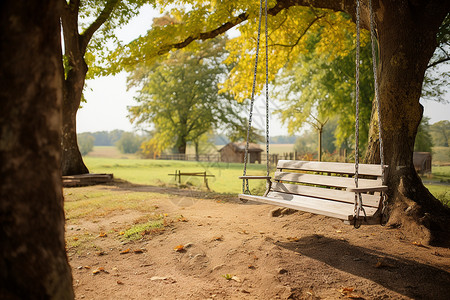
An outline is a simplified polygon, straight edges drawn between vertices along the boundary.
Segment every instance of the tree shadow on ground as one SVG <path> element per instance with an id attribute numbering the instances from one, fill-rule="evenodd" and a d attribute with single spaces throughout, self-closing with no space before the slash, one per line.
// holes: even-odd
<path id="1" fill-rule="evenodd" d="M 332 267 L 356 276 L 370 280 L 379 284 L 388 289 L 414 299 L 424 299 L 445 300 L 449 299 L 450 291 L 450 273 L 444 270 L 407 259 L 375 250 L 353 245 L 344 240 L 334 239 L 320 235 L 312 235 L 300 239 L 294 242 L 276 242 L 276 245 L 284 248 L 323 262 Z"/>

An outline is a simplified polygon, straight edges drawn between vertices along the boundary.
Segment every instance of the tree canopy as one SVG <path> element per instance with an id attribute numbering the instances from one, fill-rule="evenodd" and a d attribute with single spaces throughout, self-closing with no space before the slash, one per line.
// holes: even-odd
<path id="1" fill-rule="evenodd" d="M 225 38 L 196 43 L 194 48 L 173 52 L 167 59 L 156 62 L 150 66 L 143 64 L 134 70 L 129 78 L 129 84 L 142 87 L 136 99 L 139 104 L 129 108 L 131 120 L 137 124 L 148 126 L 154 126 L 153 138 L 146 147 L 156 152 L 160 152 L 168 147 L 172 147 L 176 153 L 185 153 L 187 142 L 191 141 L 195 143 L 200 137 L 218 126 L 226 124 L 240 124 L 240 105 L 234 101 L 228 93 L 219 93 L 219 83 L 224 80 L 224 76 L 227 72 L 227 67 L 222 63 L 227 54 L 224 47 Z"/>

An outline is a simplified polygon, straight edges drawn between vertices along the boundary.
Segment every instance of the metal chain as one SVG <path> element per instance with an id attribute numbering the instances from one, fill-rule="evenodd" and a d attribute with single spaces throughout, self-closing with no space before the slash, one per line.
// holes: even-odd
<path id="1" fill-rule="evenodd" d="M 268 11 L 268 7 L 267 0 L 265 2 L 265 50 L 266 58 L 265 56 L 266 70 L 266 81 L 265 85 L 266 99 L 266 176 L 269 176 L 269 90 L 268 88 L 269 84 L 268 73 L 269 75 L 268 64 Z"/>
<path id="2" fill-rule="evenodd" d="M 372 47 L 372 62 L 374 78 L 374 83 L 375 95 L 377 106 L 378 122 L 378 126 L 380 154 L 380 163 L 382 167 L 382 175 L 383 181 L 385 180 L 384 153 L 383 147 L 382 132 L 382 121 L 380 103 L 377 74 L 378 74 L 377 69 L 376 51 L 375 46 L 376 41 L 375 39 L 374 16 L 373 11 L 372 2 L 373 1 L 369 0 L 370 22 L 371 43 Z M 386 214 L 387 200 L 385 193 L 382 193 L 382 225 L 387 216 Z M 382 183 L 385 184 L 385 182 Z"/>
<path id="3" fill-rule="evenodd" d="M 355 66 L 356 64 L 355 84 L 356 88 L 355 95 L 356 110 L 355 125 L 355 185 L 356 189 L 358 186 L 359 164 L 359 101 L 360 91 L 359 87 L 360 55 L 360 4 L 359 0 L 357 0 L 356 3 L 356 59 Z M 360 212 L 362 208 L 362 201 L 360 193 L 355 194 L 354 210 L 354 225 L 357 229 L 361 224 L 357 225 L 359 217 Z"/>
<path id="4" fill-rule="evenodd" d="M 253 107 L 255 99 L 256 80 L 258 61 L 259 52 L 260 38 L 261 28 L 262 12 L 262 8 L 263 0 L 260 0 L 259 21 L 258 25 L 257 42 L 255 58 L 254 72 L 253 77 L 253 82 L 252 86 L 251 99 L 249 111 L 249 116 L 247 133 L 247 137 L 245 150 L 244 161 L 244 165 L 243 176 L 246 176 L 246 170 L 248 159 L 248 154 L 250 135 L 252 121 L 253 111 Z M 249 188 L 248 180 L 244 179 L 242 188 L 244 193 L 250 193 Z"/>

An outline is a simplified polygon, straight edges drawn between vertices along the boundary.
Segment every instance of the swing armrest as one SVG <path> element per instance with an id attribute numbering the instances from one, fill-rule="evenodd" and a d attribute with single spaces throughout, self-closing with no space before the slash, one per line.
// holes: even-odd
<path id="1" fill-rule="evenodd" d="M 271 176 L 240 176 L 237 178 L 242 179 L 263 179 L 270 180 L 271 178 Z"/>
<path id="2" fill-rule="evenodd" d="M 388 187 L 383 185 L 379 186 L 363 187 L 347 187 L 346 191 L 347 190 L 349 192 L 361 193 L 362 192 L 383 192 L 388 190 Z"/>

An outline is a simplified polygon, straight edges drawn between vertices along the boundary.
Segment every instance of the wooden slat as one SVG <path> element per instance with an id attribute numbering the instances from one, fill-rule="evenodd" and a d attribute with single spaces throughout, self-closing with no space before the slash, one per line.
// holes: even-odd
<path id="1" fill-rule="evenodd" d="M 258 176 L 254 175 L 256 176 L 248 175 L 250 176 L 240 176 L 237 178 L 242 179 L 271 179 L 271 176 Z"/>
<path id="2" fill-rule="evenodd" d="M 302 183 L 319 185 L 342 188 L 355 187 L 355 183 L 353 178 L 319 175 L 300 173 L 275 172 L 274 179 L 280 181 L 286 181 Z M 372 180 L 368 179 L 359 179 L 358 182 L 360 186 L 369 187 L 374 186 L 378 186 L 382 184 L 381 179 Z"/>
<path id="3" fill-rule="evenodd" d="M 310 186 L 300 185 L 285 183 L 275 182 L 272 186 L 273 191 L 277 192 L 300 195 L 339 201 L 353 204 L 355 197 L 355 193 L 342 190 L 323 188 Z M 362 194 L 363 201 L 363 205 L 377 208 L 379 207 L 380 197 L 379 195 Z"/>
<path id="4" fill-rule="evenodd" d="M 355 165 L 352 163 L 324 162 L 305 161 L 287 160 L 279 160 L 277 165 L 277 169 L 285 169 L 298 170 L 320 172 L 324 172 L 344 174 L 355 174 Z M 360 175 L 378 176 L 376 177 L 382 176 L 382 170 L 381 165 L 363 164 L 359 164 L 358 170 Z"/>
<path id="5" fill-rule="evenodd" d="M 275 205 L 294 209 L 306 212 L 317 214 L 349 221 L 353 219 L 353 211 L 354 207 L 352 204 L 341 202 L 327 200 L 302 196 L 271 192 L 269 197 L 263 197 L 251 195 L 239 194 L 240 199 L 250 200 Z M 366 213 L 369 218 L 378 212 L 376 208 L 366 208 Z"/>
<path id="6" fill-rule="evenodd" d="M 383 192 L 388 190 L 388 187 L 386 186 L 380 185 L 382 186 L 374 186 L 370 187 L 360 186 L 356 188 L 357 187 L 348 187 L 347 190 L 349 192 L 357 192 L 361 193 L 370 192 Z"/>

